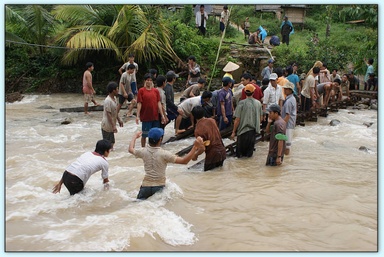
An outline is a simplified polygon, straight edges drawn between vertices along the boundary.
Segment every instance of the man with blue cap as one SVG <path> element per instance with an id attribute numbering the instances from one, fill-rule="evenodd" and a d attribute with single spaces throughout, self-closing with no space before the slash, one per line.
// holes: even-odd
<path id="1" fill-rule="evenodd" d="M 149 146 L 139 149 L 135 149 L 135 145 L 136 139 L 141 138 L 142 132 L 140 131 L 136 132 L 130 142 L 128 151 L 136 157 L 143 159 L 144 165 L 145 175 L 139 192 L 137 198 L 143 200 L 162 190 L 165 186 L 166 180 L 165 172 L 167 167 L 167 163 L 186 164 L 191 160 L 197 150 L 202 147 L 203 142 L 201 137 L 196 139 L 192 148 L 188 154 L 182 157 L 180 157 L 172 153 L 161 148 L 160 146 L 162 142 L 164 134 L 164 129 L 155 127 L 149 130 L 148 134 Z"/>

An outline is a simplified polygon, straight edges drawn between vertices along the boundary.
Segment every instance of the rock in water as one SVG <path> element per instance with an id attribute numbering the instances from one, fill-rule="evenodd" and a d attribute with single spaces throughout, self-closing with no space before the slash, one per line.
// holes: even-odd
<path id="1" fill-rule="evenodd" d="M 44 106 L 37 107 L 37 109 L 55 109 L 51 106 L 47 105 L 42 105 Z"/>
<path id="2" fill-rule="evenodd" d="M 342 122 L 338 121 L 340 120 L 335 119 L 331 120 L 332 121 L 328 124 L 331 126 L 336 126 L 340 124 Z"/>
<path id="3" fill-rule="evenodd" d="M 65 118 L 65 120 L 61 122 L 62 125 L 66 125 L 72 123 L 72 119 L 70 118 Z"/>
<path id="4" fill-rule="evenodd" d="M 363 125 L 367 125 L 365 126 L 369 127 L 373 125 L 373 122 L 364 122 Z"/>

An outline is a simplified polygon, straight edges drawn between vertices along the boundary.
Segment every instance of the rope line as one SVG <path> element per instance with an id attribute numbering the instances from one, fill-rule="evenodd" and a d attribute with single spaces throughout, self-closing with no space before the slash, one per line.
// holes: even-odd
<path id="1" fill-rule="evenodd" d="M 112 48 L 73 48 L 69 47 L 55 46 L 46 45 L 36 44 L 29 43 L 16 41 L 8 40 L 6 40 L 7 43 L 11 43 L 25 45 L 29 46 L 42 47 L 49 48 L 60 49 L 64 49 L 81 50 L 115 50 Z M 127 46 L 123 47 L 116 47 L 119 49 L 123 48 L 127 48 Z"/>

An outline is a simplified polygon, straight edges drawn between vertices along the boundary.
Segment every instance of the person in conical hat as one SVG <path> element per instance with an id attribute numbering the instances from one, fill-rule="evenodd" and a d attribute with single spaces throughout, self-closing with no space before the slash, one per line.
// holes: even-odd
<path id="1" fill-rule="evenodd" d="M 229 61 L 223 69 L 224 72 L 232 72 L 236 70 L 240 67 L 239 65 L 234 63 L 230 61 Z"/>
<path id="2" fill-rule="evenodd" d="M 235 83 L 234 79 L 233 78 L 232 72 L 238 69 L 240 66 L 230 61 L 229 61 L 223 69 L 224 72 L 226 72 L 223 77 L 223 78 L 226 77 L 230 77 L 232 80 L 232 85 L 236 84 Z"/>

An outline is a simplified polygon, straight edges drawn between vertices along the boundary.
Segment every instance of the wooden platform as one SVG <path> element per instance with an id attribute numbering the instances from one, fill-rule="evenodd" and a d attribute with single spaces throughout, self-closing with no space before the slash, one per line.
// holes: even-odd
<path id="1" fill-rule="evenodd" d="M 73 107 L 59 108 L 60 112 L 84 112 L 84 106 L 80 107 Z M 103 111 L 103 105 L 99 105 L 101 106 L 88 106 L 88 111 Z M 124 105 L 120 108 L 123 109 L 127 109 L 127 106 Z"/>

